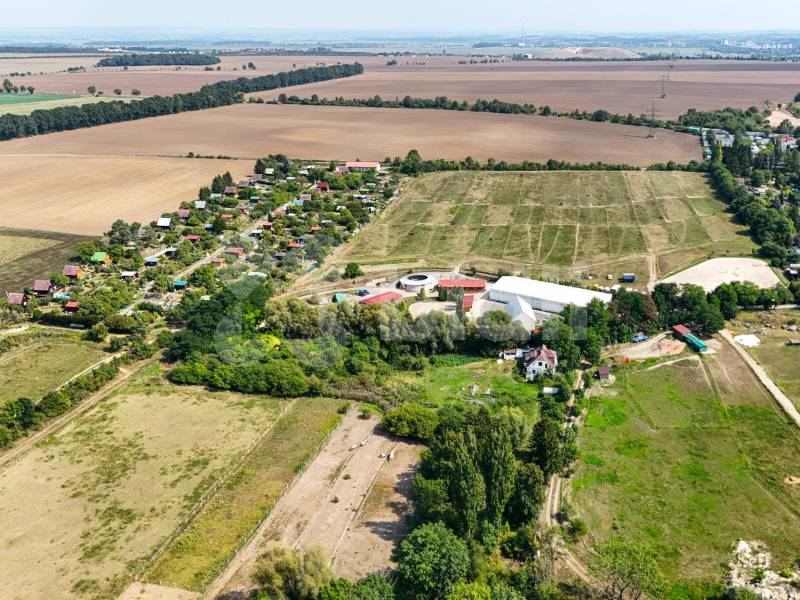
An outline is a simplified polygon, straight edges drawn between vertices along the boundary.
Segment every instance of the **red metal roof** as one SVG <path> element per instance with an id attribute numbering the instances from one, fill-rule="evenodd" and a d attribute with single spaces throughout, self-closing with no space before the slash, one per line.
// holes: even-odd
<path id="1" fill-rule="evenodd" d="M 474 296 L 470 295 L 465 295 L 463 299 L 462 307 L 465 309 L 469 309 L 472 308 L 474 301 Z"/>
<path id="2" fill-rule="evenodd" d="M 686 335 L 691 333 L 691 332 L 688 328 L 681 324 L 672 327 L 673 332 L 680 335 Z"/>
<path id="3" fill-rule="evenodd" d="M 33 287 L 33 290 L 37 292 L 49 292 L 51 287 L 51 282 L 48 280 L 35 280 Z"/>
<path id="4" fill-rule="evenodd" d="M 466 279 L 462 280 L 454 280 L 444 279 L 439 281 L 438 287 L 445 288 L 483 289 L 485 289 L 486 285 L 486 281 L 482 280 L 470 280 Z"/>
<path id="5" fill-rule="evenodd" d="M 365 298 L 359 302 L 363 305 L 368 305 L 379 304 L 387 302 L 395 302 L 402 299 L 402 295 L 396 292 L 389 291 Z"/>
<path id="6" fill-rule="evenodd" d="M 74 277 L 78 276 L 81 270 L 81 267 L 73 265 L 65 265 L 62 272 L 62 275 L 70 277 Z"/>
<path id="7" fill-rule="evenodd" d="M 79 308 L 80 304 L 80 302 L 76 301 L 70 301 L 66 303 L 65 302 L 64 309 L 70 310 Z"/>
<path id="8" fill-rule="evenodd" d="M 191 234 L 187 235 L 187 240 L 192 241 L 196 241 L 201 239 L 201 236 L 196 234 Z"/>

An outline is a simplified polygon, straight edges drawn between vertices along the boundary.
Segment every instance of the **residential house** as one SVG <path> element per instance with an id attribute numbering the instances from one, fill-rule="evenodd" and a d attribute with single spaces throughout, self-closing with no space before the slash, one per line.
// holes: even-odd
<path id="1" fill-rule="evenodd" d="M 381 171 L 381 166 L 380 162 L 357 161 L 346 162 L 345 167 L 346 171 L 361 172 L 372 172 L 372 171 L 380 173 Z"/>
<path id="2" fill-rule="evenodd" d="M 189 209 L 178 209 L 176 212 L 179 218 L 183 220 L 189 219 L 190 213 Z"/>
<path id="3" fill-rule="evenodd" d="M 523 355 L 523 349 L 519 348 L 510 348 L 502 350 L 499 354 L 499 358 L 500 358 L 506 361 L 512 361 L 520 359 Z"/>
<path id="4" fill-rule="evenodd" d="M 201 240 L 201 236 L 197 234 L 190 234 L 186 236 L 186 239 L 193 242 Z"/>
<path id="5" fill-rule="evenodd" d="M 202 200 L 196 200 L 194 203 L 194 207 L 198 210 L 205 210 L 207 206 L 207 202 Z"/>
<path id="6" fill-rule="evenodd" d="M 103 264 L 107 265 L 111 263 L 111 260 L 108 254 L 104 252 L 99 251 L 92 254 L 90 258 L 90 262 L 94 264 Z"/>
<path id="7" fill-rule="evenodd" d="M 171 226 L 171 218 L 169 217 L 162 217 L 157 220 L 156 225 L 159 229 L 169 229 Z"/>
<path id="8" fill-rule="evenodd" d="M 76 301 L 69 301 L 64 304 L 63 308 L 63 312 L 72 314 L 77 312 L 80 306 L 80 302 Z"/>
<path id="9" fill-rule="evenodd" d="M 52 292 L 55 287 L 50 280 L 35 280 L 32 289 L 34 293 L 38 296 L 44 296 Z"/>
<path id="10" fill-rule="evenodd" d="M 316 185 L 316 189 L 321 192 L 329 192 L 330 190 L 330 185 L 329 183 L 320 181 Z"/>
<path id="11" fill-rule="evenodd" d="M 244 248 L 238 247 L 226 248 L 224 252 L 227 255 L 235 256 L 238 259 L 242 259 L 245 254 Z"/>
<path id="12" fill-rule="evenodd" d="M 557 352 L 544 345 L 527 351 L 523 355 L 523 365 L 526 378 L 530 381 L 534 380 L 538 376 L 554 373 L 558 365 Z"/>
<path id="13" fill-rule="evenodd" d="M 7 295 L 7 300 L 8 304 L 12 305 L 21 306 L 27 306 L 29 299 L 27 295 L 23 293 L 9 292 Z"/>
<path id="14" fill-rule="evenodd" d="M 224 195 L 229 196 L 233 196 L 237 194 L 239 189 L 235 186 L 229 186 L 224 189 Z"/>
<path id="15" fill-rule="evenodd" d="M 65 265 L 62 271 L 62 275 L 69 278 L 72 281 L 78 281 L 84 277 L 85 271 L 80 266 L 76 265 Z"/>
<path id="16" fill-rule="evenodd" d="M 129 270 L 127 271 L 122 271 L 120 274 L 120 278 L 124 280 L 129 281 L 136 279 L 138 276 L 138 272 L 136 271 Z"/>

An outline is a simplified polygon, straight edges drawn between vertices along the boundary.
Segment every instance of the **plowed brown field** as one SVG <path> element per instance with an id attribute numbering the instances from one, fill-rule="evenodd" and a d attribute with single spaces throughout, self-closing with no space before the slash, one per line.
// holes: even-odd
<path id="1" fill-rule="evenodd" d="M 315 159 L 380 160 L 387 156 L 405 155 L 413 147 L 429 158 L 462 159 L 469 155 L 480 161 L 492 157 L 511 161 L 556 159 L 585 163 L 596 161 L 644 166 L 668 160 L 683 162 L 700 158 L 699 138 L 663 130 L 655 140 L 645 139 L 647 128 L 556 118 L 446 111 L 279 105 L 244 104 L 10 141 L 0 144 L 0 155 L 60 154 L 149 155 L 179 155 L 188 153 L 253 158 L 279 152 L 298 158 Z"/>

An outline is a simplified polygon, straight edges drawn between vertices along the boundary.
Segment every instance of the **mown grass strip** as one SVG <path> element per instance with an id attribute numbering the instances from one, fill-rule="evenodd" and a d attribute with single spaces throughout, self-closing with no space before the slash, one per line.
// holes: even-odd
<path id="1" fill-rule="evenodd" d="M 305 398 L 296 401 L 292 408 L 280 418 L 238 469 L 208 502 L 189 525 L 171 543 L 145 574 L 144 579 L 150 582 L 193 590 L 202 590 L 217 576 L 265 518 L 296 475 L 316 452 L 328 434 L 335 428 L 341 417 L 337 410 L 343 402 L 329 399 Z"/>

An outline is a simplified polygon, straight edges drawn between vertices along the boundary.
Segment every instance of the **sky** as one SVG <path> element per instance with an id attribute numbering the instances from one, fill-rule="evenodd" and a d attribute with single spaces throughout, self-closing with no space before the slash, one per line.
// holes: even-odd
<path id="1" fill-rule="evenodd" d="M 790 19 L 791 6 L 796 0 L 771 6 L 769 10 L 755 9 L 752 0 L 673 0 L 657 3 L 644 0 L 571 0 L 564 4 L 541 0 L 403 0 L 399 2 L 352 0 L 304 0 L 297 2 L 265 0 L 67 0 L 35 0 L 27 2 L 4 2 L 0 27 L 5 30 L 22 27 L 85 28 L 149 28 L 228 32 L 235 30 L 254 32 L 275 30 L 310 31 L 350 31 L 472 33 L 507 33 L 519 31 L 523 23 L 530 33 L 544 32 L 749 31 L 800 29 L 800 19 Z"/>

